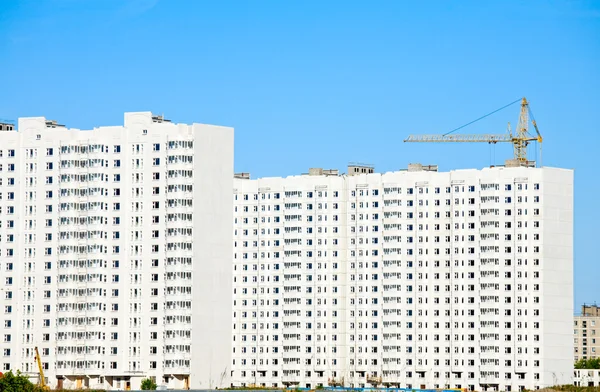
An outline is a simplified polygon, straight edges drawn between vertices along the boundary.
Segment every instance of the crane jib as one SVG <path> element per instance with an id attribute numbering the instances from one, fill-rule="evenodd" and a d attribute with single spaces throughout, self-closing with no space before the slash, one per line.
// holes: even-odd
<path id="1" fill-rule="evenodd" d="M 481 142 L 493 144 L 501 142 L 513 143 L 514 159 L 521 166 L 525 165 L 529 166 L 532 161 L 527 160 L 527 149 L 529 142 L 534 141 L 540 143 L 540 152 L 541 150 L 542 137 L 529 107 L 529 104 L 526 98 L 522 98 L 519 119 L 515 135 L 511 132 L 509 123 L 508 133 L 504 134 L 450 134 L 455 131 L 465 126 L 460 127 L 446 134 L 410 135 L 403 142 L 413 142 L 442 143 L 447 142 L 470 143 L 481 143 Z M 535 136 L 529 134 L 528 129 L 530 118 L 536 132 Z M 489 115 L 489 114 L 464 125 L 469 125 Z M 512 103 L 492 112 L 494 113 L 513 104 Z"/>

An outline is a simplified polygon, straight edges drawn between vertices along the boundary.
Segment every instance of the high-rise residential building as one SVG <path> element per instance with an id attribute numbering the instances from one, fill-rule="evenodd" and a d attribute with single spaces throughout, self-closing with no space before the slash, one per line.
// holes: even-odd
<path id="1" fill-rule="evenodd" d="M 582 305 L 581 314 L 574 317 L 574 360 L 577 361 L 581 359 L 591 359 L 600 358 L 600 308 L 596 305 Z"/>
<path id="2" fill-rule="evenodd" d="M 439 172 L 436 166 L 410 165 L 408 170 L 378 174 L 370 166 L 352 165 L 344 176 L 333 170 L 311 169 L 308 174 L 281 178 L 250 179 L 249 173 L 237 174 L 234 183 L 233 337 L 232 385 L 248 385 L 316 387 L 320 385 L 425 387 L 513 391 L 572 383 L 573 263 L 573 171 L 555 168 L 505 167 Z"/>
<path id="3" fill-rule="evenodd" d="M 8 127 L 0 133 L 0 277 L 2 284 L 3 338 L 0 342 L 0 371 L 20 370 L 34 378 L 38 374 L 34 351 L 38 347 L 47 382 L 54 387 L 93 387 L 111 389 L 138 389 L 142 378 L 149 377 L 172 388 L 183 387 L 207 388 L 228 384 L 230 365 L 230 331 L 221 326 L 231 324 L 231 241 L 233 153 L 233 129 L 199 124 L 176 124 L 147 112 L 125 113 L 124 125 L 95 128 L 91 130 L 70 129 L 41 117 L 19 119 L 18 131 Z"/>

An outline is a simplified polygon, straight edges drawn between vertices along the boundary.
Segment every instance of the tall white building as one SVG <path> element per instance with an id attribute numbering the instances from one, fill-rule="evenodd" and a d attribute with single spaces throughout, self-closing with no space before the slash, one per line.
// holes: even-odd
<path id="1" fill-rule="evenodd" d="M 231 323 L 231 241 L 233 153 L 233 129 L 197 124 L 176 124 L 147 112 L 125 113 L 124 126 L 101 127 L 85 131 L 70 129 L 41 117 L 19 119 L 18 131 L 4 126 L 0 135 L 0 269 L 3 328 L 0 343 L 1 371 L 20 370 L 33 377 L 38 375 L 33 348 L 38 347 L 48 383 L 56 387 L 97 387 L 111 389 L 139 388 L 141 378 L 150 377 L 171 387 L 209 388 L 229 383 L 230 355 L 223 347 L 230 347 L 230 331 L 221 327 Z"/>
<path id="2" fill-rule="evenodd" d="M 438 172 L 436 167 L 413 165 L 408 170 L 379 174 L 372 167 L 350 166 L 347 175 L 340 175 L 334 170 L 311 169 L 307 175 L 251 180 L 248 174 L 237 175 L 234 184 L 233 343 L 231 383 L 235 385 L 299 386 L 338 385 L 352 386 L 389 385 L 417 388 L 462 388 L 510 391 L 572 383 L 573 373 L 573 170 L 550 168 L 503 167 Z"/>

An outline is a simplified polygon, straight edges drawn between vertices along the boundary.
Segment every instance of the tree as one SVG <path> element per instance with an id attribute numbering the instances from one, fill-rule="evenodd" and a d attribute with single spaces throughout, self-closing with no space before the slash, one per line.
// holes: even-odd
<path id="1" fill-rule="evenodd" d="M 9 371 L 8 373 L 4 373 L 0 378 L 0 392 L 37 392 L 42 389 L 35 385 L 25 376 L 18 370 L 16 375 Z"/>
<path id="2" fill-rule="evenodd" d="M 157 386 L 157 385 L 153 380 L 149 378 L 146 378 L 142 380 L 141 385 L 141 390 L 156 390 Z"/>
<path id="3" fill-rule="evenodd" d="M 579 361 L 575 362 L 575 366 L 574 364 L 575 369 L 600 369 L 600 359 L 598 358 L 595 358 L 591 359 L 580 359 Z"/>

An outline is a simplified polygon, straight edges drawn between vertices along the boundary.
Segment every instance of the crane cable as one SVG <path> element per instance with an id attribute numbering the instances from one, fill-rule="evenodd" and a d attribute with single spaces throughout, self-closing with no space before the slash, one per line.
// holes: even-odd
<path id="1" fill-rule="evenodd" d="M 472 124 L 489 116 L 512 105 L 522 100 L 522 98 L 520 98 L 506 105 L 487 114 L 477 119 L 472 121 L 442 135 L 444 136 L 448 135 L 467 126 Z"/>

